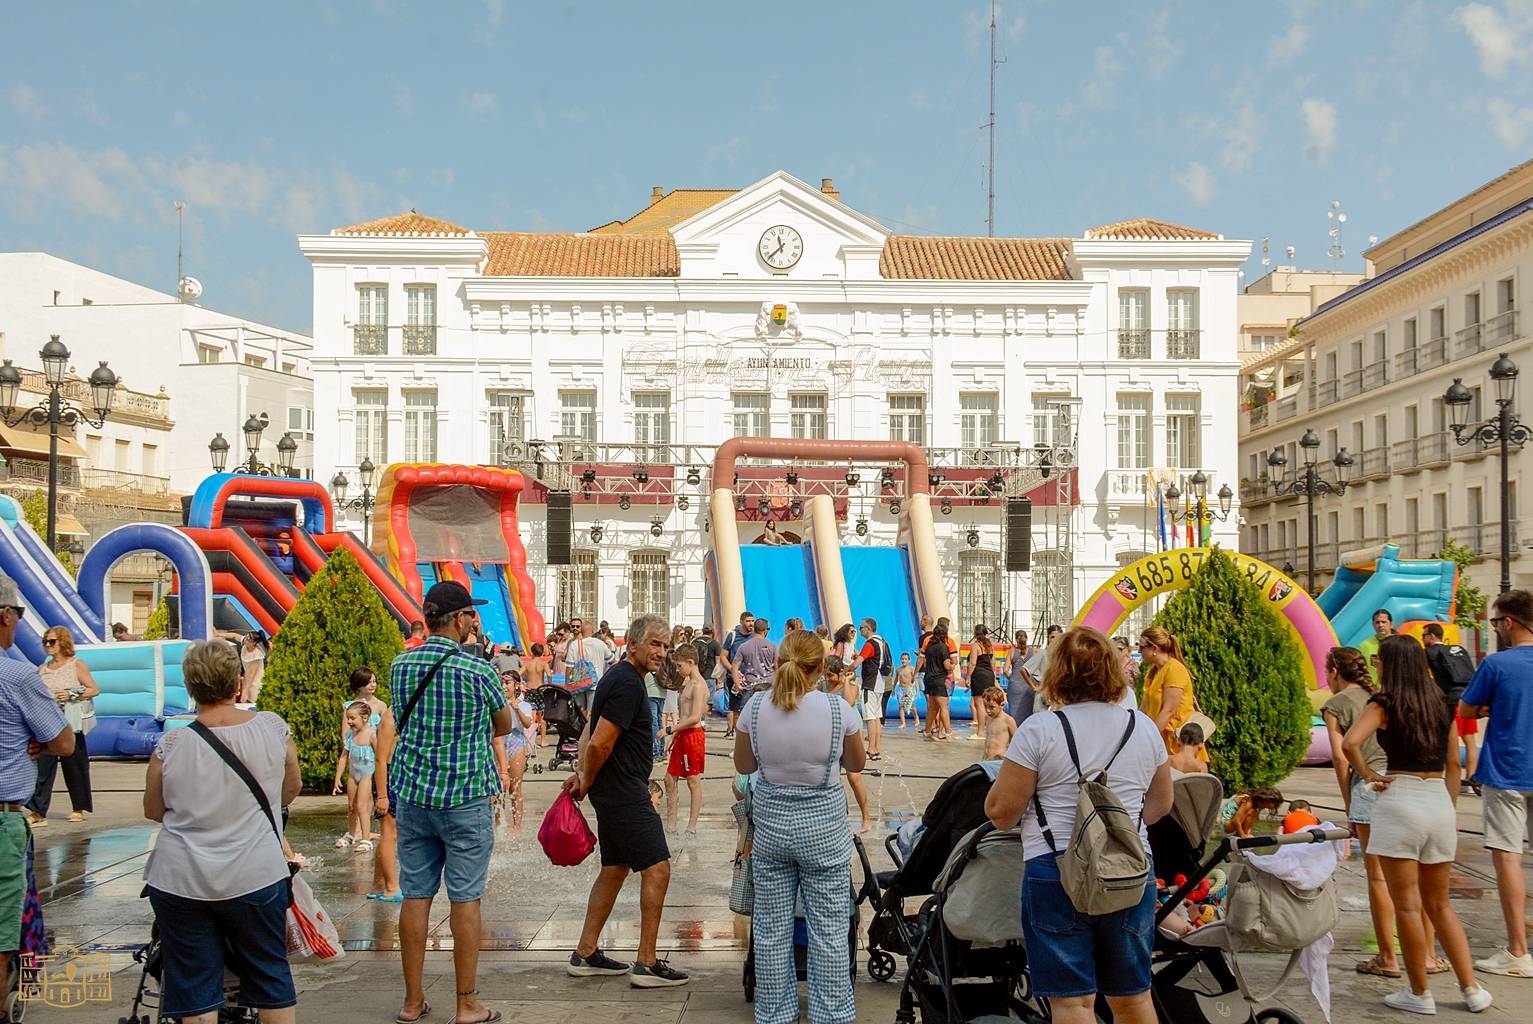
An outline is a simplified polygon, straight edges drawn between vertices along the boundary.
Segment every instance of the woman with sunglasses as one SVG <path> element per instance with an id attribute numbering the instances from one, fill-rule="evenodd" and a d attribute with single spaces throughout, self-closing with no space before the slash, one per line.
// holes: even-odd
<path id="1" fill-rule="evenodd" d="M 61 761 L 72 808 L 68 821 L 81 822 L 85 813 L 93 813 L 93 805 L 85 735 L 94 727 L 95 719 L 92 700 L 100 691 L 88 668 L 76 659 L 73 638 L 67 628 L 55 625 L 44 632 L 42 643 L 49 660 L 37 670 L 59 704 L 75 736 L 75 752 L 65 759 L 46 753 L 37 758 L 37 783 L 29 807 L 32 812 L 31 823 L 33 828 L 46 826 L 56 776 Z"/>

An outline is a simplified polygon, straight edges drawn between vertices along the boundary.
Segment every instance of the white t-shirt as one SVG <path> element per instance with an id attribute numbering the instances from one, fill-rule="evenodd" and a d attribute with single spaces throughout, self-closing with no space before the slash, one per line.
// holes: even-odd
<path id="1" fill-rule="evenodd" d="M 771 703 L 769 691 L 757 693 L 746 703 L 738 719 L 740 730 L 750 737 L 755 705 L 760 703 L 759 724 L 760 734 L 754 737 L 754 746 L 762 773 L 769 782 L 780 785 L 819 786 L 824 776 L 824 768 L 831 755 L 832 698 L 823 692 L 813 691 L 804 696 L 795 710 L 786 712 Z M 860 733 L 863 719 L 858 710 L 847 705 L 838 694 L 833 698 L 841 704 L 842 736 L 835 739 L 835 767 L 832 772 L 832 779 L 838 777 L 842 743 L 845 736 Z"/>
<path id="2" fill-rule="evenodd" d="M 613 653 L 604 641 L 593 636 L 573 640 L 569 643 L 566 653 L 566 672 L 570 671 L 578 660 L 584 659 L 590 661 L 595 671 L 598 682 L 613 662 Z"/>
<path id="3" fill-rule="evenodd" d="M 1038 773 L 1037 794 L 1059 849 L 1063 853 L 1073 832 L 1078 794 L 1077 777 L 1061 724 L 1054 713 L 1039 713 L 1026 719 L 1015 735 L 1004 757 Z M 1159 766 L 1168 760 L 1167 750 L 1151 719 L 1134 710 L 1135 730 L 1107 773 L 1109 784 L 1131 817 L 1140 818 L 1146 792 Z M 1070 723 L 1084 772 L 1089 776 L 1100 770 L 1111 758 L 1127 726 L 1128 718 L 1124 708 L 1097 702 L 1071 705 L 1063 710 Z M 1022 817 L 1024 856 L 1029 859 L 1053 852 L 1038 825 L 1035 806 L 1030 800 Z M 1149 847 L 1146 830 L 1141 821 L 1140 834 L 1148 854 Z"/>

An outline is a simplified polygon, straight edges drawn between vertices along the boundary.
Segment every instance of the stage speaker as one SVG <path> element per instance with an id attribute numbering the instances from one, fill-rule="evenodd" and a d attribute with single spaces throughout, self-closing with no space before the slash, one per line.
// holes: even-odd
<path id="1" fill-rule="evenodd" d="M 546 557 L 547 565 L 566 566 L 572 564 L 572 496 L 570 492 L 550 491 L 547 496 L 547 524 Z"/>
<path id="2" fill-rule="evenodd" d="M 1032 502 L 1028 497 L 1007 498 L 1005 512 L 1006 546 L 1005 570 L 1009 572 L 1023 572 L 1030 570 L 1030 551 L 1032 516 Z"/>

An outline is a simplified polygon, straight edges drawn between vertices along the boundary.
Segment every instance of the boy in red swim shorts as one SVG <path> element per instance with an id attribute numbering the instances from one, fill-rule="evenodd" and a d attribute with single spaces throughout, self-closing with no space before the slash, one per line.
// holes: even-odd
<path id="1" fill-rule="evenodd" d="M 688 834 L 696 834 L 702 799 L 701 779 L 706 755 L 705 734 L 701 723 L 708 707 L 708 687 L 698 668 L 696 646 L 684 643 L 670 654 L 672 676 L 680 680 L 676 725 L 666 727 L 670 756 L 665 780 L 667 829 L 674 834 L 678 826 L 679 796 L 678 779 L 685 779 L 690 793 Z"/>

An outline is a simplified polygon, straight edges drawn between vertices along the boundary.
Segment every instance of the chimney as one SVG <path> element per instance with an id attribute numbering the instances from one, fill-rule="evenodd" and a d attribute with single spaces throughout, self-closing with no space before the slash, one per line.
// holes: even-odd
<path id="1" fill-rule="evenodd" d="M 661 201 L 663 197 L 663 190 L 661 186 L 656 185 L 652 187 L 650 201 L 650 207 Z"/>
<path id="2" fill-rule="evenodd" d="M 831 178 L 822 178 L 820 191 L 834 200 L 840 201 L 840 193 L 835 187 Z"/>

